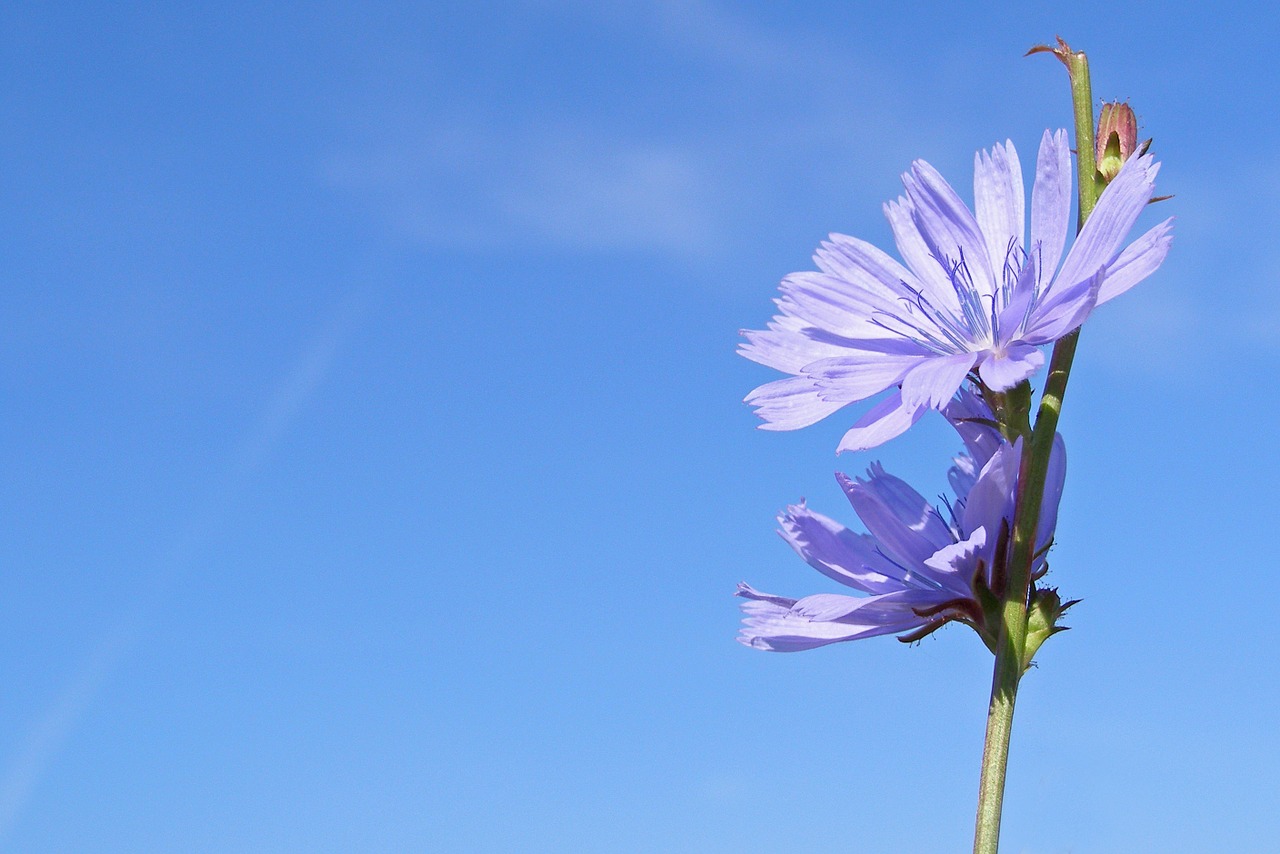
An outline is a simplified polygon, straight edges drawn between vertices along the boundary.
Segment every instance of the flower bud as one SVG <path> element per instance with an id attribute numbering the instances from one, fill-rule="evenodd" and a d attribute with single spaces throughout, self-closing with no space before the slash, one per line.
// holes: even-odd
<path id="1" fill-rule="evenodd" d="M 1103 104 L 1096 139 L 1096 169 L 1104 181 L 1110 182 L 1119 171 L 1124 162 L 1131 156 L 1138 147 L 1137 136 L 1137 119 L 1132 109 L 1127 103 L 1117 102 Z"/>
<path id="2" fill-rule="evenodd" d="M 1063 614 L 1080 600 L 1073 600 L 1063 602 L 1055 588 L 1035 588 L 1032 592 L 1027 615 L 1028 624 L 1022 663 L 1024 671 L 1032 665 L 1032 658 L 1044 642 L 1052 635 L 1069 629 L 1059 624 Z"/>

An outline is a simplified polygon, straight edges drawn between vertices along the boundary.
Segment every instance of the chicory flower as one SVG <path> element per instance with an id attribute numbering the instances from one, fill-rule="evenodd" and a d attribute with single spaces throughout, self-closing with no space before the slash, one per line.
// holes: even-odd
<path id="1" fill-rule="evenodd" d="M 863 240 L 833 233 L 814 255 L 817 271 L 790 274 L 780 285 L 779 312 L 763 331 L 746 331 L 740 354 L 792 376 L 757 387 L 746 399 L 769 430 L 790 430 L 812 425 L 843 407 L 893 389 L 845 434 L 837 451 L 869 449 L 904 432 L 929 409 L 942 409 L 969 376 L 993 391 L 1007 390 L 1033 374 L 1045 363 L 1041 348 L 1079 327 L 1096 307 L 1124 292 L 1159 268 L 1171 244 L 1171 218 L 1122 248 L 1139 214 L 1152 198 L 1159 164 L 1148 154 L 1130 157 L 1107 187 L 1064 260 L 1072 197 L 1072 166 L 1065 130 L 1043 134 L 1031 197 L 1029 241 L 1024 233 L 1026 217 L 1021 165 L 1011 141 L 975 155 L 974 206 L 972 212 L 932 165 L 917 160 L 903 177 L 906 195 L 884 206 L 903 264 Z"/>
<path id="2" fill-rule="evenodd" d="M 836 476 L 868 533 L 856 533 L 828 517 L 809 509 L 803 501 L 779 517 L 781 537 L 815 570 L 864 596 L 821 593 L 798 599 L 763 593 L 742 582 L 737 590 L 745 616 L 739 641 L 751 647 L 773 651 L 800 651 L 838 642 L 896 633 L 904 640 L 916 639 L 953 620 L 973 626 L 988 644 L 993 644 L 995 627 L 988 625 L 987 609 L 1000 590 L 1015 506 L 1021 440 L 1013 444 L 1003 441 L 996 430 L 968 419 L 990 417 L 981 401 L 965 392 L 947 406 L 947 413 L 965 440 L 967 449 L 948 474 L 956 497 L 943 508 L 935 507 L 905 482 L 874 464 L 864 479 Z M 1067 461 L 1060 436 L 1055 438 L 1037 533 L 1036 576 L 1045 569 L 1045 554 L 1054 534 Z"/>

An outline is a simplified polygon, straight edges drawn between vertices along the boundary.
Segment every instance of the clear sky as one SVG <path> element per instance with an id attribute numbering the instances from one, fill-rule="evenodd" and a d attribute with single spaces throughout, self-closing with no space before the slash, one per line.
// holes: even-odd
<path id="1" fill-rule="evenodd" d="M 991 660 L 972 633 L 952 627 L 912 649 L 886 638 L 783 656 L 736 645 L 738 580 L 789 596 L 832 590 L 773 534 L 775 512 L 798 499 L 852 524 L 832 472 L 860 473 L 874 459 L 935 494 L 958 443 L 936 417 L 873 454 L 833 456 L 853 410 L 793 435 L 758 431 L 742 395 L 775 374 L 734 355 L 738 329 L 766 322 L 776 286 L 832 230 L 891 245 L 880 210 L 913 157 L 927 158 L 968 195 L 974 150 L 1011 137 L 1029 165 L 1042 130 L 1070 123 L 1065 72 L 1052 58 L 1021 55 L 1059 32 L 1092 56 L 1097 97 L 1130 98 L 1163 166 L 1158 191 L 1177 194 L 1138 225 L 1176 214 L 1176 243 L 1164 270 L 1098 313 L 1085 329 L 1062 424 L 1072 459 L 1051 576 L 1079 605 L 1022 685 L 1006 804 L 1008 852 L 1267 852 L 1280 834 L 1276 584 L 1280 179 L 1273 11 L 1254 4 L 1078 4 L 583 2 L 8 4 L 0 14 L 0 242 L 0 851 L 952 852 L 969 846 Z"/>

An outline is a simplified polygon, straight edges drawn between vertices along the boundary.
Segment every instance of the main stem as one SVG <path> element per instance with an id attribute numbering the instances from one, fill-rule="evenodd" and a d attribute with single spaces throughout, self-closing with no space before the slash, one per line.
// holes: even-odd
<path id="1" fill-rule="evenodd" d="M 1079 334 L 1078 328 L 1055 344 L 1035 424 L 1030 437 L 1025 437 L 1020 461 L 1018 498 L 1009 568 L 1009 581 L 1004 597 L 1000 632 L 996 651 L 983 756 L 973 854 L 997 854 L 1003 798 L 1014 711 L 1020 679 L 1030 662 L 1026 660 L 1027 616 L 1036 533 L 1050 455 Z M 1093 102 L 1086 54 L 1064 49 L 1056 54 L 1066 65 L 1070 76 L 1074 113 L 1079 194 L 1078 228 L 1082 227 L 1097 201 L 1101 186 L 1095 176 Z"/>

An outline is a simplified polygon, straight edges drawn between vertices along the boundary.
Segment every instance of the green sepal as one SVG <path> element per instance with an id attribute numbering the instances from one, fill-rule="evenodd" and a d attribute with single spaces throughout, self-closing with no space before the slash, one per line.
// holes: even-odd
<path id="1" fill-rule="evenodd" d="M 975 576 L 971 585 L 984 618 L 981 625 L 970 623 L 993 655 L 997 655 L 999 632 L 1003 618 L 1002 609 L 1004 603 L 989 589 L 980 570 Z"/>
<path id="2" fill-rule="evenodd" d="M 1063 614 L 1080 600 L 1070 600 L 1063 603 L 1056 588 L 1036 588 L 1033 592 L 1027 615 L 1028 622 L 1026 639 L 1022 660 L 1024 673 L 1031 665 L 1033 657 L 1044 642 L 1050 637 L 1069 628 L 1057 624 Z"/>

